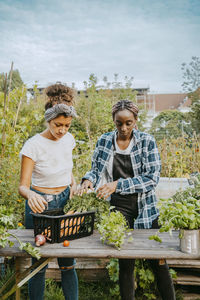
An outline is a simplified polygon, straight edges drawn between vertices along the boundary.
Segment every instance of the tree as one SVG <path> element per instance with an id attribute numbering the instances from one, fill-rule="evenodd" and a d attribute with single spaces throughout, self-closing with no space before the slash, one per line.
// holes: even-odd
<path id="1" fill-rule="evenodd" d="M 188 93 L 188 97 L 190 98 L 192 103 L 191 106 L 191 110 L 188 114 L 188 115 L 190 119 L 192 129 L 196 131 L 196 133 L 200 133 L 200 123 L 199 119 L 200 111 L 200 58 L 196 56 L 193 56 L 191 61 L 188 65 L 185 63 L 182 64 L 183 76 L 184 81 L 182 85 L 184 91 Z"/>
<path id="2" fill-rule="evenodd" d="M 154 135 L 157 140 L 161 140 L 165 137 L 172 138 L 176 138 L 183 135 L 184 133 L 189 134 L 191 133 L 190 125 L 187 113 L 183 113 L 179 111 L 175 110 L 168 110 L 161 112 L 158 116 L 153 119 L 152 125 L 150 131 L 150 133 Z"/>
<path id="3" fill-rule="evenodd" d="M 80 176 L 80 174 L 84 174 L 90 167 L 91 161 L 91 156 L 98 138 L 101 134 L 114 130 L 114 125 L 111 112 L 113 104 L 122 99 L 128 99 L 132 101 L 136 101 L 136 94 L 131 87 L 131 84 L 129 78 L 125 77 L 125 82 L 118 82 L 117 73 L 114 77 L 114 82 L 109 83 L 106 77 L 103 79 L 105 86 L 97 86 L 98 78 L 93 74 L 91 74 L 88 81 L 84 81 L 85 90 L 81 92 L 76 102 L 75 106 L 79 117 L 72 122 L 71 131 L 75 136 L 77 141 L 77 146 L 75 150 L 75 157 L 78 157 L 74 163 L 75 165 L 75 176 Z M 142 130 L 146 120 L 146 112 L 141 108 L 139 115 L 138 126 L 140 130 Z"/>
<path id="4" fill-rule="evenodd" d="M 197 132 L 195 133 L 200 134 L 200 97 L 199 100 L 194 101 L 191 107 L 191 113 L 190 111 L 189 115 L 191 118 L 191 122 L 192 128 Z"/>
<path id="5" fill-rule="evenodd" d="M 188 115 L 189 115 L 191 121 L 191 125 L 193 129 L 194 130 L 195 130 L 198 135 L 200 132 L 200 117 L 199 119 L 200 113 L 200 86 L 198 89 L 193 92 L 188 94 L 188 96 L 191 100 L 192 104 L 191 106 L 191 110 Z"/>
<path id="6" fill-rule="evenodd" d="M 21 88 L 23 84 L 23 82 L 20 75 L 19 71 L 16 69 L 17 70 L 13 70 L 12 73 L 11 90 L 15 89 L 16 88 Z M 5 73 L 0 73 L 0 92 L 3 92 L 4 90 L 5 77 Z M 8 83 L 11 75 L 11 72 L 9 72 L 8 79 L 7 81 Z"/>
<path id="7" fill-rule="evenodd" d="M 13 70 L 12 77 L 11 90 L 13 90 L 13 89 L 21 87 L 23 84 L 23 83 L 22 79 L 18 70 L 16 69 L 17 70 Z M 9 79 L 10 77 L 10 72 L 8 78 Z"/>
<path id="8" fill-rule="evenodd" d="M 190 93 L 196 91 L 199 87 L 200 89 L 200 58 L 196 56 L 193 56 L 191 61 L 189 64 L 183 63 L 181 68 L 183 72 L 183 81 L 184 79 L 182 86 L 184 91 L 188 93 Z"/>
<path id="9" fill-rule="evenodd" d="M 2 73 L 0 73 L 0 92 L 4 92 L 5 88 L 5 84 L 6 74 Z"/>
<path id="10" fill-rule="evenodd" d="M 89 78 L 88 82 L 84 82 L 86 90 L 82 92 L 77 100 L 76 105 L 77 112 L 80 118 L 75 122 L 74 121 L 74 126 L 81 131 L 81 138 L 85 140 L 96 140 L 102 133 L 113 130 L 114 126 L 111 113 L 112 107 L 117 101 L 124 99 L 128 99 L 136 103 L 136 94 L 131 87 L 132 83 L 130 82 L 132 78 L 125 77 L 125 82 L 118 82 L 118 75 L 114 73 L 114 82 L 109 83 L 106 77 L 104 77 L 104 81 L 106 84 L 106 86 L 97 87 L 98 78 L 92 73 Z M 140 107 L 140 111 L 139 115 L 138 126 L 140 130 L 144 130 L 144 124 L 146 120 L 146 111 L 144 111 L 143 107 Z M 83 138 L 83 133 L 85 134 L 85 138 Z"/>

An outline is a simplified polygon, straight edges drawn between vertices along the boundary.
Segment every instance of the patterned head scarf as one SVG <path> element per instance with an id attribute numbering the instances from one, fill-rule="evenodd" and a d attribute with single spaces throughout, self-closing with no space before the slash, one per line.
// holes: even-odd
<path id="1" fill-rule="evenodd" d="M 63 114 L 67 117 L 77 117 L 76 111 L 75 110 L 73 106 L 69 106 L 65 104 L 61 103 L 62 104 L 57 104 L 52 107 L 47 109 L 45 112 L 45 119 L 47 122 L 51 121 L 51 120 L 56 118 L 58 115 Z"/>

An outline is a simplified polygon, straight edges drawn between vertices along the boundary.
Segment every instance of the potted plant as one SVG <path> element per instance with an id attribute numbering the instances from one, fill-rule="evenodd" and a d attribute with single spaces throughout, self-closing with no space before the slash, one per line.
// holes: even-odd
<path id="1" fill-rule="evenodd" d="M 150 237 L 150 239 L 154 239 L 160 242 L 162 241 L 158 234 L 160 232 L 170 232 L 170 234 L 172 230 L 180 230 L 180 245 L 181 251 L 188 253 L 196 254 L 200 254 L 200 175 L 191 178 L 193 186 L 181 191 L 178 191 L 175 195 L 168 199 L 160 199 L 158 203 L 158 207 L 160 212 L 159 221 L 160 229 L 156 235 Z"/>

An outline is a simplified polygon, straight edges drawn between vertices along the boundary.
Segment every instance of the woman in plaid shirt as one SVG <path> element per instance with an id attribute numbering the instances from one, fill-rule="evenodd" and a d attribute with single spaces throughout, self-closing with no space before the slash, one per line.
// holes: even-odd
<path id="1" fill-rule="evenodd" d="M 116 127 L 115 131 L 103 134 L 98 140 L 93 154 L 91 170 L 85 174 L 82 180 L 80 194 L 89 189 L 95 189 L 99 197 L 103 199 L 109 199 L 111 204 L 125 216 L 130 228 L 139 228 L 143 229 L 154 228 L 158 228 L 158 218 L 159 212 L 156 206 L 157 200 L 155 194 L 155 188 L 159 181 L 161 166 L 160 158 L 155 140 L 152 136 L 136 129 L 136 125 L 139 108 L 132 102 L 128 100 L 121 100 L 114 105 L 112 109 L 112 116 Z M 119 279 L 121 300 L 134 300 L 134 290 L 133 275 L 135 259 L 119 259 Z M 167 264 L 160 264 L 160 260 L 149 260 L 156 277 L 158 289 L 163 300 L 174 300 L 175 296 L 173 284 Z"/>

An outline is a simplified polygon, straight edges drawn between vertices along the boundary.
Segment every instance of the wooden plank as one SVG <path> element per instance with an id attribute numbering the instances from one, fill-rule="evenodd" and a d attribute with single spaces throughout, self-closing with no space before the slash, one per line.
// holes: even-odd
<path id="1" fill-rule="evenodd" d="M 200 260 L 173 260 L 167 259 L 167 262 L 170 267 L 188 268 L 200 268 Z"/>
<path id="2" fill-rule="evenodd" d="M 77 261 L 76 268 L 83 279 L 87 281 L 97 281 L 108 277 L 106 266 L 109 261 L 108 259 L 103 259 L 79 258 L 75 260 Z M 199 285 L 200 278 L 197 276 L 192 276 L 187 274 L 187 271 L 181 271 L 181 267 L 185 268 L 185 264 L 191 264 L 191 261 L 183 260 L 184 264 L 181 263 L 183 262 L 175 259 L 175 267 L 177 263 L 181 272 L 177 271 L 177 279 L 173 280 L 175 284 L 188 285 Z M 49 262 L 48 268 L 46 272 L 46 278 L 52 278 L 57 281 L 61 281 L 61 274 L 57 262 L 56 258 Z M 25 260 L 20 259 L 21 263 L 20 267 L 22 272 L 31 265 L 31 259 L 29 258 Z M 192 260 L 198 265 L 199 261 Z M 173 260 L 169 261 L 173 263 Z M 174 265 L 168 265 L 171 267 Z"/>
<path id="3" fill-rule="evenodd" d="M 106 268 L 107 264 L 109 263 L 109 259 L 100 259 L 82 258 L 78 258 L 80 259 L 76 259 L 76 269 L 93 269 L 97 270 Z"/>
<path id="4" fill-rule="evenodd" d="M 187 254 L 180 251 L 179 243 L 178 232 L 174 231 L 171 237 L 168 233 L 159 234 L 164 242 L 160 244 L 153 240 L 149 240 L 149 236 L 156 233 L 157 230 L 150 229 L 148 230 L 134 230 L 132 234 L 133 239 L 130 243 L 126 242 L 122 247 L 120 251 L 110 246 L 101 244 L 100 237 L 97 231 L 91 236 L 78 239 L 71 241 L 69 247 L 63 247 L 62 243 L 46 244 L 40 248 L 42 257 L 75 257 L 106 258 L 116 257 L 117 258 L 138 258 L 155 259 L 159 258 L 174 259 L 200 259 L 200 254 L 196 255 Z M 7 256 L 20 256 L 27 257 L 28 255 L 24 252 L 18 249 L 17 244 L 12 248 L 7 247 L 0 250 L 0 255 Z M 20 237 L 22 241 L 29 241 L 34 245 L 33 230 L 13 230 Z"/>
<path id="5" fill-rule="evenodd" d="M 49 267 L 46 271 L 45 277 L 46 279 L 49 278 L 53 279 L 57 281 L 61 281 L 61 271 L 58 269 L 49 269 Z"/>
<path id="6" fill-rule="evenodd" d="M 108 273 L 106 267 L 109 261 L 108 259 L 103 259 L 80 258 L 76 259 L 76 265 L 75 267 L 82 279 L 88 281 L 88 282 L 93 281 L 98 281 L 104 278 L 108 278 Z M 61 273 L 56 258 L 55 258 L 50 261 L 48 265 L 48 269 L 46 271 L 46 278 L 51 278 L 57 281 L 61 281 Z M 20 271 L 21 273 L 31 266 L 31 258 L 27 258 L 23 259 L 20 259 Z"/>
<path id="7" fill-rule="evenodd" d="M 177 278 L 174 279 L 174 281 L 176 284 L 189 285 L 196 285 L 200 286 L 200 277 L 197 275 L 193 275 L 180 272 L 182 273 L 177 272 L 179 273 L 177 273 Z"/>
<path id="8" fill-rule="evenodd" d="M 20 266 L 18 262 L 18 260 L 16 260 L 15 268 L 16 270 L 16 285 L 18 286 L 18 282 L 19 283 L 21 279 Z M 16 294 L 15 298 L 16 300 L 20 300 L 20 293 L 21 295 L 20 291 L 20 287 L 16 287 L 18 288 L 16 290 Z"/>
<path id="9" fill-rule="evenodd" d="M 83 258 L 79 258 L 77 259 L 76 260 L 76 269 L 104 269 L 108 263 L 110 261 L 106 259 L 99 259 Z M 58 269 L 59 267 L 57 261 L 57 259 L 52 259 L 52 261 L 48 264 L 48 268 L 51 269 Z"/>
<path id="10" fill-rule="evenodd" d="M 88 258 L 87 258 L 77 258 L 76 261 L 76 269 L 96 269 L 94 270 L 100 269 L 104 269 L 107 265 L 109 263 L 109 259 Z M 182 260 L 167 260 L 167 265 L 168 263 L 169 267 L 176 268 L 191 268 L 197 269 L 200 268 L 200 260 L 184 260 L 180 259 Z M 20 260 L 20 268 L 21 272 L 28 268 L 31 264 L 31 258 L 25 258 L 22 260 Z M 50 261 L 48 265 L 48 269 L 59 269 L 56 257 Z"/>
<path id="11" fill-rule="evenodd" d="M 183 294 L 183 300 L 200 300 L 200 294 L 196 294 L 186 293 L 188 294 Z"/>
<path id="12" fill-rule="evenodd" d="M 19 288 L 31 278 L 36 274 L 44 267 L 47 265 L 51 258 L 48 258 L 46 259 L 42 262 L 41 262 L 39 266 L 38 266 L 28 275 L 21 280 L 17 285 L 18 289 Z"/>
<path id="13" fill-rule="evenodd" d="M 80 249 L 72 248 L 66 252 L 62 250 L 64 249 L 54 248 L 49 249 L 47 251 L 41 248 L 41 253 L 42 257 L 70 257 L 81 258 L 85 257 L 96 258 L 127 258 L 156 259 L 160 258 L 173 259 L 199 259 L 199 255 L 192 255 L 183 253 L 178 250 L 168 249 L 149 249 L 151 250 L 135 249 L 121 250 L 119 251 L 111 248 L 107 249 L 92 248 L 91 251 L 87 251 L 87 249 L 83 249 L 79 248 Z M 0 256 L 10 256 L 29 257 L 29 255 L 23 251 L 19 252 L 12 248 L 10 249 L 5 249 L 0 251 Z"/>
<path id="14" fill-rule="evenodd" d="M 93 271 L 95 270 L 93 269 L 78 269 L 77 271 L 80 278 L 85 281 L 90 282 L 95 282 L 105 279 L 103 280 L 108 279 L 109 281 L 109 277 L 107 269 L 101 269 Z M 57 281 L 61 281 L 61 273 L 59 269 L 50 269 L 48 268 L 46 272 L 46 278 L 50 278 L 55 280 Z"/>
<path id="15" fill-rule="evenodd" d="M 200 286 L 200 283 L 196 282 L 192 282 L 185 280 L 187 281 L 182 280 L 178 280 L 174 283 L 181 285 L 185 285 L 188 286 L 186 285 L 191 286 Z"/>
<path id="16" fill-rule="evenodd" d="M 2 297 L 1 295 L 1 300 L 5 300 L 15 292 L 16 292 L 16 300 L 20 299 L 20 293 L 16 291 L 19 290 L 20 287 L 32 277 L 42 268 L 47 264 L 50 259 L 51 258 L 44 259 L 46 258 L 42 258 L 38 261 L 32 266 L 28 269 L 26 270 L 22 273 L 20 273 L 20 271 L 17 266 L 21 265 L 17 262 L 22 259 L 19 257 L 17 257 L 16 260 L 16 270 L 15 277 L 16 281 L 8 291 Z M 1 290 L 4 290 L 5 285 L 7 285 L 7 282 L 2 288 Z M 29 272 L 32 270 L 33 270 L 31 273 Z M 19 271 L 19 274 L 16 273 L 18 273 Z"/>
<path id="17" fill-rule="evenodd" d="M 107 269 L 102 269 L 95 271 L 92 269 L 81 269 L 83 270 L 78 270 L 78 274 L 81 279 L 87 282 L 97 282 L 103 280 L 109 280 L 109 277 Z"/>
<path id="18" fill-rule="evenodd" d="M 83 258 L 80 258 L 76 259 L 76 268 L 84 278 L 88 281 L 100 280 L 105 275 L 106 277 L 107 272 L 106 267 L 109 261 L 109 259 L 99 259 Z M 175 282 L 180 280 L 180 282 L 184 282 L 184 284 L 188 284 L 186 280 L 183 281 L 181 276 L 185 274 L 189 279 L 190 277 L 185 270 L 182 271 L 181 268 L 188 268 L 188 270 L 192 268 L 195 268 L 195 264 L 197 264 L 197 269 L 200 262 L 200 261 L 192 260 L 193 261 L 187 260 L 174 260 L 176 261 L 171 260 L 169 261 L 167 260 L 168 265 L 171 267 L 177 267 L 181 271 L 176 270 L 178 275 L 177 281 L 176 279 Z M 48 267 L 46 274 L 46 278 L 52 278 L 58 281 L 60 281 L 61 277 L 59 268 L 56 257 L 49 262 Z M 29 258 L 24 259 L 19 261 L 21 262 L 20 266 L 20 272 L 22 272 L 29 267 L 30 267 L 31 263 L 31 259 Z M 180 272 L 183 272 L 181 274 L 180 276 Z M 191 282 L 190 278 L 189 282 Z"/>

